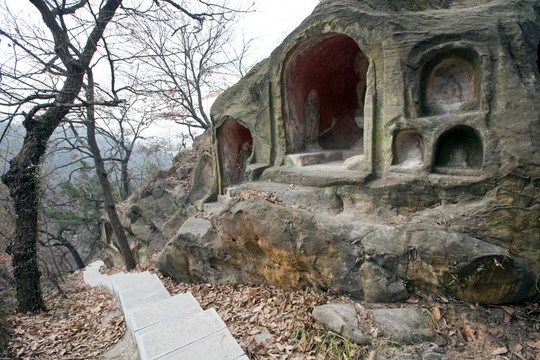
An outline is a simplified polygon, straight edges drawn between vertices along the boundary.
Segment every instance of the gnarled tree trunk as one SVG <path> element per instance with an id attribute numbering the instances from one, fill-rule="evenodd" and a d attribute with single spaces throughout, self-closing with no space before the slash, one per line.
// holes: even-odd
<path id="1" fill-rule="evenodd" d="M 40 286 L 40 273 L 38 268 L 36 251 L 38 236 L 38 220 L 39 164 L 45 152 L 48 140 L 59 124 L 69 112 L 82 87 L 84 74 L 89 65 L 107 25 L 114 15 L 122 0 L 108 0 L 103 5 L 97 17 L 95 26 L 89 36 L 83 50 L 74 58 L 71 43 L 66 29 L 57 22 L 56 14 L 45 0 L 30 0 L 40 13 L 44 22 L 52 34 L 55 44 L 55 51 L 65 67 L 65 79 L 61 90 L 56 95 L 54 103 L 43 106 L 35 106 L 26 116 L 23 124 L 26 130 L 26 134 L 22 148 L 11 162 L 8 172 L 2 176 L 3 182 L 9 187 L 17 216 L 15 237 L 9 248 L 13 263 L 19 312 L 35 312 L 45 309 Z"/>

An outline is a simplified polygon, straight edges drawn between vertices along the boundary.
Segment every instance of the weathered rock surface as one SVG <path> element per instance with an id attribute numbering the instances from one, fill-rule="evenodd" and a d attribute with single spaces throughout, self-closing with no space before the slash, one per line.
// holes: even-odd
<path id="1" fill-rule="evenodd" d="M 218 140 L 200 161 L 188 203 L 221 200 L 217 211 L 200 215 L 209 220 L 193 219 L 176 233 L 184 219 L 165 202 L 169 215 L 153 221 L 167 243 L 157 262 L 160 271 L 181 281 L 268 283 L 284 287 L 310 286 L 342 292 L 371 301 L 400 301 L 413 289 L 424 289 L 475 302 L 496 304 L 518 302 L 538 296 L 535 284 L 540 267 L 540 61 L 540 7 L 537 1 L 407 0 L 326 0 L 271 54 L 214 102 L 212 113 Z M 141 240 L 151 236 L 143 220 L 146 206 L 153 210 L 152 200 L 126 212 L 133 216 L 125 226 Z"/>
<path id="2" fill-rule="evenodd" d="M 186 195 L 183 186 L 172 181 L 159 181 L 138 189 L 124 204 L 120 219 L 126 232 L 130 246 L 138 261 L 144 263 L 154 251 L 161 250 L 174 235 L 188 216 L 184 203 Z M 104 215 L 101 221 L 101 230 L 102 242 L 106 247 L 102 254 L 103 259 L 108 266 L 115 266 L 124 263 L 115 243 L 116 239 L 108 220 Z"/>
<path id="3" fill-rule="evenodd" d="M 360 345 L 364 345 L 368 343 L 370 339 L 361 331 L 361 321 L 370 322 L 362 325 L 371 327 L 371 319 L 376 327 L 381 331 L 383 336 L 399 343 L 412 344 L 428 341 L 433 341 L 436 335 L 431 328 L 427 314 L 420 309 L 416 308 L 407 308 L 379 309 L 369 310 L 358 304 L 354 305 L 342 303 L 331 303 L 315 307 L 312 312 L 312 317 L 327 329 L 339 334 L 352 342 Z M 443 356 L 436 351 L 429 351 L 435 356 Z M 424 354 L 429 358 L 432 354 Z"/>
<path id="4" fill-rule="evenodd" d="M 429 326 L 429 321 L 426 314 L 423 314 L 421 310 L 413 308 L 400 308 L 398 309 L 378 309 L 373 311 L 373 319 L 378 328 L 383 331 L 383 335 L 388 336 L 393 340 L 401 343 L 412 344 L 426 341 L 430 341 L 435 338 L 435 334 Z"/>
<path id="5" fill-rule="evenodd" d="M 314 308 L 312 314 L 313 317 L 326 328 L 341 335 L 345 338 L 354 343 L 360 345 L 365 345 L 370 341 L 365 334 L 359 329 L 359 319 L 355 306 L 350 304 L 334 303 L 324 305 L 320 306 Z"/>
<path id="6" fill-rule="evenodd" d="M 361 277 L 362 286 L 364 294 L 364 299 L 369 302 L 378 303 L 393 302 L 406 299 L 410 296 L 403 280 L 397 277 L 389 271 L 381 267 L 370 261 L 366 261 L 361 266 L 359 274 Z"/>
<path id="7" fill-rule="evenodd" d="M 179 281 L 185 282 L 208 281 L 213 283 L 221 281 L 219 276 L 216 272 L 217 268 L 212 264 L 213 258 L 218 255 L 220 251 L 215 231 L 210 221 L 204 219 L 194 218 L 190 218 L 181 227 L 176 235 L 165 247 L 156 260 L 156 265 L 163 274 L 171 277 Z"/>
<path id="8" fill-rule="evenodd" d="M 190 219 L 163 250 L 156 264 L 163 273 L 181 281 L 240 282 L 268 283 L 287 288 L 310 286 L 346 293 L 372 301 L 395 302 L 409 297 L 406 285 L 447 294 L 475 302 L 502 303 L 521 301 L 533 295 L 533 275 L 531 267 L 522 259 L 508 254 L 505 248 L 456 232 L 452 232 L 444 225 L 415 223 L 393 226 L 343 213 L 338 215 L 295 208 L 257 198 L 234 202 L 230 208 L 212 220 Z"/>

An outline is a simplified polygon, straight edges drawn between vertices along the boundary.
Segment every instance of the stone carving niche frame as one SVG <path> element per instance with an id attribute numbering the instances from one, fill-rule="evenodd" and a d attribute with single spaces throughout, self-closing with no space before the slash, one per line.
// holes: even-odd
<path id="1" fill-rule="evenodd" d="M 286 154 L 318 152 L 326 153 L 331 152 L 333 161 L 340 153 L 342 161 L 349 155 L 364 154 L 364 112 L 369 62 L 368 58 L 354 39 L 344 33 L 329 33 L 316 35 L 300 43 L 291 50 L 284 63 L 282 79 L 284 106 L 284 126 L 286 141 Z"/>
<path id="2" fill-rule="evenodd" d="M 404 69 L 406 89 L 405 100 L 405 118 L 388 128 L 392 134 L 392 157 L 391 172 L 416 172 L 476 176 L 481 175 L 486 165 L 494 161 L 485 155 L 494 153 L 484 151 L 488 147 L 493 146 L 491 139 L 493 138 L 488 122 L 489 104 L 487 100 L 493 73 L 489 50 L 484 45 L 468 41 L 445 42 L 435 45 L 441 38 L 421 43 L 412 49 Z M 423 149 L 422 161 L 407 161 L 415 153 Z"/>

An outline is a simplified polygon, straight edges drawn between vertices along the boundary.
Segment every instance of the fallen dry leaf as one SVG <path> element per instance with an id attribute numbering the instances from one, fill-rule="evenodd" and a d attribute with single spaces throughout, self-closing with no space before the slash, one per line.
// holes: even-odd
<path id="1" fill-rule="evenodd" d="M 462 330 L 461 332 L 464 339 L 468 342 L 472 342 L 476 341 L 476 337 L 475 332 L 469 325 L 465 325 Z"/>
<path id="2" fill-rule="evenodd" d="M 449 303 L 449 300 L 445 297 L 441 295 L 439 295 L 439 297 L 441 300 L 442 301 L 445 303 Z"/>
<path id="3" fill-rule="evenodd" d="M 68 280 L 71 284 L 64 289 L 65 298 L 54 293 L 45 294 L 45 302 L 49 311 L 36 314 L 15 314 L 8 318 L 12 328 L 16 329 L 17 336 L 12 336 L 9 346 L 18 358 L 60 359 L 75 358 L 94 358 L 93 352 L 103 353 L 113 342 L 122 337 L 125 332 L 124 318 L 119 311 L 117 316 L 106 316 L 118 310 L 109 291 L 97 288 L 92 288 L 83 283 L 81 275 Z"/>
<path id="4" fill-rule="evenodd" d="M 432 312 L 435 319 L 435 320 L 439 321 L 442 317 L 441 310 L 440 312 L 440 307 L 439 303 L 436 303 L 434 307 Z"/>
<path id="5" fill-rule="evenodd" d="M 500 347 L 502 348 L 498 348 L 494 350 L 491 354 L 495 356 L 496 355 L 502 355 L 507 353 L 508 351 L 509 350 L 505 347 Z"/>

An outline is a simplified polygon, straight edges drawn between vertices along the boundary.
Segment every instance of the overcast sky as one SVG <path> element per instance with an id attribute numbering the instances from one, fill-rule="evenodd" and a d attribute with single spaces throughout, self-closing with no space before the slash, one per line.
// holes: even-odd
<path id="1" fill-rule="evenodd" d="M 292 32 L 306 17 L 310 15 L 315 7 L 319 2 L 319 0 L 255 0 L 255 12 L 244 15 L 244 20 L 241 25 L 245 30 L 248 36 L 255 38 L 253 45 L 255 54 L 260 55 L 260 59 L 268 57 L 274 48 L 276 48 L 288 34 Z"/>
<path id="2" fill-rule="evenodd" d="M 268 57 L 271 53 L 283 40 L 290 33 L 311 13 L 320 0 L 229 0 L 230 7 L 244 8 L 252 4 L 253 11 L 242 15 L 238 25 L 239 36 L 244 33 L 246 38 L 253 38 L 250 55 L 245 63 L 252 65 Z M 0 0 L 7 2 L 8 8 L 16 13 L 20 12 L 28 14 L 28 10 L 27 6 L 31 6 L 25 1 L 15 0 Z M 174 128 L 168 124 L 161 129 L 155 129 L 155 135 L 167 136 L 182 130 Z M 8 42 L 0 42 L 0 51 L 3 51 Z M 206 106 L 210 106 L 214 99 L 208 99 Z"/>

